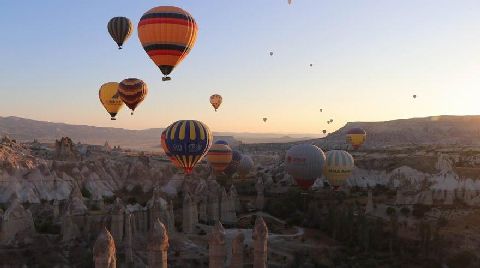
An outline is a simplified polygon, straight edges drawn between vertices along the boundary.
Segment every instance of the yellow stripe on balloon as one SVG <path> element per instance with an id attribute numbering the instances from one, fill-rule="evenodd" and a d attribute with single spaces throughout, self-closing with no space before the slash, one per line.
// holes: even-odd
<path id="1" fill-rule="evenodd" d="M 176 131 L 178 126 L 178 124 L 182 121 L 179 121 L 175 123 L 171 128 L 170 136 L 170 140 L 174 140 Z"/>
<path id="2" fill-rule="evenodd" d="M 205 140 L 205 133 L 206 131 L 203 125 L 204 124 L 202 124 L 199 122 L 195 122 L 199 129 L 200 134 L 200 138 L 202 141 Z"/>
<path id="3" fill-rule="evenodd" d="M 195 125 L 193 121 L 189 121 L 190 133 L 190 140 L 195 140 L 196 138 L 196 136 Z"/>
<path id="4" fill-rule="evenodd" d="M 184 140 L 185 138 L 185 134 L 186 122 L 188 121 L 182 121 L 182 123 L 180 127 L 179 138 L 180 140 Z"/>

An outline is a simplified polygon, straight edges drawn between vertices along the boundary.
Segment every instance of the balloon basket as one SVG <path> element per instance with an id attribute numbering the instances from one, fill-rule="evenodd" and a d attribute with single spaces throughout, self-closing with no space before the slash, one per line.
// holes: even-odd
<path id="1" fill-rule="evenodd" d="M 112 117 L 111 119 L 112 121 L 116 120 L 116 118 Z"/>
<path id="2" fill-rule="evenodd" d="M 170 81 L 171 79 L 171 77 L 165 76 L 166 77 L 162 77 L 162 81 Z"/>

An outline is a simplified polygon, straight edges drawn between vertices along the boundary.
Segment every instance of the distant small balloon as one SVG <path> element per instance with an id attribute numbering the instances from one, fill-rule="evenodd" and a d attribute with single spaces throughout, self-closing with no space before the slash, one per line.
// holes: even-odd
<path id="1" fill-rule="evenodd" d="M 327 130 L 323 130 L 323 134 L 326 134 L 327 132 Z"/>
<path id="2" fill-rule="evenodd" d="M 320 112 L 323 112 L 323 109 L 320 109 Z"/>
<path id="3" fill-rule="evenodd" d="M 310 67 L 314 66 L 312 65 L 314 64 L 310 64 Z"/>
<path id="4" fill-rule="evenodd" d="M 219 140 L 214 143 L 215 144 L 229 145 L 228 142 L 227 142 L 223 140 Z"/>
<path id="5" fill-rule="evenodd" d="M 268 119 L 269 118 L 263 118 L 263 120 L 265 123 Z"/>
<path id="6" fill-rule="evenodd" d="M 417 95 L 413 95 L 413 98 L 416 99 L 417 97 Z"/>
<path id="7" fill-rule="evenodd" d="M 291 4 L 292 2 L 292 0 L 288 0 L 288 4 Z"/>
<path id="8" fill-rule="evenodd" d="M 274 53 L 272 52 L 268 53 L 271 55 L 269 56 L 273 56 Z"/>

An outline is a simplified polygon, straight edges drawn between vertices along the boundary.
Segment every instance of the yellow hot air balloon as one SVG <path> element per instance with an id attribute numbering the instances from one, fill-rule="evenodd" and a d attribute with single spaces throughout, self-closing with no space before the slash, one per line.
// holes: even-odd
<path id="1" fill-rule="evenodd" d="M 213 107 L 214 107 L 215 111 L 217 111 L 217 110 L 222 103 L 222 96 L 217 94 L 215 94 L 210 97 L 210 102 Z"/>
<path id="2" fill-rule="evenodd" d="M 361 145 L 363 145 L 366 140 L 366 131 L 361 128 L 352 128 L 354 129 L 350 129 L 347 133 L 346 139 L 347 143 L 351 144 L 354 150 L 358 149 Z"/>
<path id="3" fill-rule="evenodd" d="M 324 173 L 329 183 L 332 187 L 337 188 L 345 184 L 347 179 L 349 178 L 353 170 L 354 166 L 354 160 L 352 156 L 348 152 L 341 150 L 331 150 L 326 153 L 326 160 L 324 168 Z"/>
<path id="4" fill-rule="evenodd" d="M 119 83 L 115 82 L 109 82 L 102 85 L 99 91 L 99 97 L 100 101 L 104 107 L 111 116 L 111 120 L 116 120 L 116 118 L 115 117 L 124 104 L 120 97 L 119 96 L 118 91 Z"/>
<path id="5" fill-rule="evenodd" d="M 186 11 L 180 8 L 172 6 L 160 6 L 151 9 L 144 14 L 141 18 L 138 25 L 138 37 L 144 49 L 152 60 L 159 68 L 164 75 L 163 81 L 171 80 L 168 76 L 173 70 L 189 53 L 196 41 L 198 28 L 194 18 Z"/>

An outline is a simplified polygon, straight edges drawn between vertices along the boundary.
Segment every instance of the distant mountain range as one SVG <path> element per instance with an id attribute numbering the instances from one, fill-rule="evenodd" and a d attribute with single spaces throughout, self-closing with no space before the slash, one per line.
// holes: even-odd
<path id="1" fill-rule="evenodd" d="M 74 125 L 34 120 L 16 117 L 0 117 L 0 136 L 6 135 L 19 141 L 28 142 L 35 139 L 41 142 L 52 142 L 63 137 L 70 137 L 74 142 L 78 142 L 92 144 L 104 144 L 106 140 L 111 145 L 119 145 L 126 148 L 147 149 L 154 149 L 159 148 L 161 132 L 164 128 L 156 128 L 141 130 L 131 130 L 119 128 L 102 127 L 98 127 L 83 125 Z M 300 134 L 285 136 L 285 134 L 244 133 L 224 132 L 213 133 L 216 138 L 228 140 L 229 143 L 284 143 L 312 139 L 313 135 L 309 137 L 305 135 Z"/>
<path id="2" fill-rule="evenodd" d="M 329 135 L 327 138 L 314 140 L 315 143 L 333 145 L 333 146 L 345 144 L 345 136 L 349 129 L 356 127 L 360 127 L 366 130 L 367 134 L 367 140 L 364 147 L 377 147 L 407 145 L 427 145 L 436 144 L 440 145 L 475 146 L 480 145 L 480 116 L 474 115 L 470 116 L 435 116 L 420 118 L 404 119 L 380 122 L 350 122 L 337 131 Z"/>

